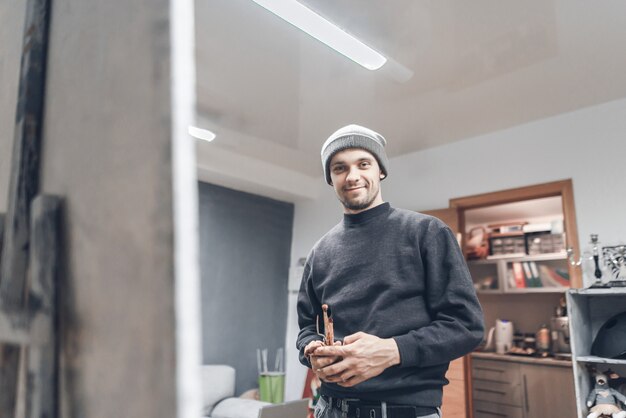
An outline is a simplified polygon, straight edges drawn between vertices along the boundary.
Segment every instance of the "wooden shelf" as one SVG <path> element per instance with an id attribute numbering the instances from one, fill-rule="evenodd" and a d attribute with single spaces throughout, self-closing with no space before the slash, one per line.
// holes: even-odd
<path id="1" fill-rule="evenodd" d="M 525 288 L 508 288 L 505 293 L 510 294 L 518 294 L 539 293 L 564 293 L 571 288 L 567 287 L 539 287 L 535 288 L 531 287 Z"/>
<path id="2" fill-rule="evenodd" d="M 483 352 L 475 351 L 471 353 L 472 358 L 481 358 L 491 360 L 504 361 L 518 363 L 524 363 L 552 366 L 571 367 L 573 361 L 557 359 L 550 357 L 545 358 L 529 356 L 520 356 L 508 354 L 499 354 L 492 352 Z"/>
<path id="3" fill-rule="evenodd" d="M 499 294 L 497 295 L 503 294 L 503 291 L 499 289 L 483 289 L 481 290 L 476 290 L 476 293 L 479 294 Z"/>
<path id="4" fill-rule="evenodd" d="M 467 263 L 472 265 L 477 264 L 496 264 L 501 261 L 510 262 L 540 261 L 552 261 L 567 260 L 567 253 L 547 253 L 545 254 L 518 256 L 507 257 L 505 256 L 495 258 L 475 260 L 468 260 Z"/>
<path id="5" fill-rule="evenodd" d="M 489 288 L 476 290 L 478 294 L 561 294 L 571 288 L 568 286 L 553 286 L 527 287 L 519 288 L 511 286 L 508 281 L 509 271 L 511 268 L 511 263 L 520 262 L 536 262 L 540 264 L 544 264 L 556 261 L 560 264 L 566 263 L 567 255 L 564 253 L 549 253 L 545 254 L 517 256 L 513 257 L 506 257 L 490 259 L 470 260 L 467 263 L 471 273 L 476 283 L 481 283 L 481 278 L 484 277 L 494 276 L 498 284 L 498 289 Z M 542 284 L 556 284 L 549 282 L 544 282 L 542 279 Z"/>
<path id="6" fill-rule="evenodd" d="M 611 296 L 626 295 L 626 288 L 622 287 L 615 287 L 611 288 L 594 288 L 576 289 L 572 289 L 572 294 L 579 295 L 586 295 L 590 296 L 599 295 L 606 295 Z"/>
<path id="7" fill-rule="evenodd" d="M 578 362 L 589 363 L 605 364 L 614 365 L 626 365 L 626 360 L 620 359 L 616 359 L 606 358 L 594 356 L 579 356 L 574 359 Z"/>

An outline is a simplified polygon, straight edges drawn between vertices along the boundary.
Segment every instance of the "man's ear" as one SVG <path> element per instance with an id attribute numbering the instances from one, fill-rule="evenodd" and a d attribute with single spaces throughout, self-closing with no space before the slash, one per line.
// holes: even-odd
<path id="1" fill-rule="evenodd" d="M 387 175 L 381 172 L 380 174 L 380 178 L 381 180 L 385 178 L 386 176 Z"/>

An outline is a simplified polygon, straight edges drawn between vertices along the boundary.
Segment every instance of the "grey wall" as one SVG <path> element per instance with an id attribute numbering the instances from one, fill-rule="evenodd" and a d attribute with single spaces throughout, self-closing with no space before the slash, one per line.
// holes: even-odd
<path id="1" fill-rule="evenodd" d="M 61 289 L 61 417 L 176 417 L 176 369 L 173 253 L 171 125 L 169 54 L 169 2 L 165 0 L 53 0 L 52 7 L 42 163 L 42 191 L 64 197 L 63 266 Z"/>
<path id="2" fill-rule="evenodd" d="M 278 201 L 205 183 L 199 183 L 200 223 L 200 255 L 202 286 L 203 346 L 203 363 L 208 364 L 228 364 L 234 366 L 237 372 L 236 387 L 237 394 L 257 386 L 256 348 L 269 348 L 271 368 L 277 348 L 284 346 L 286 330 L 287 306 L 287 290 L 294 212 L 293 204 Z"/>

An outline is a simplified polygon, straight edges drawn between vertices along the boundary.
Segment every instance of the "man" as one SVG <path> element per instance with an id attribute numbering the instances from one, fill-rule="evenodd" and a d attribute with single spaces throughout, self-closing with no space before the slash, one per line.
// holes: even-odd
<path id="1" fill-rule="evenodd" d="M 297 307 L 300 330 L 297 342 L 301 362 L 311 368 L 322 382 L 321 397 L 316 406 L 315 417 L 407 418 L 439 417 L 445 376 L 450 361 L 466 354 L 480 343 L 484 330 L 482 314 L 464 259 L 454 235 L 447 226 L 434 217 L 392 207 L 382 199 L 380 182 L 387 177 L 389 164 L 384 148 L 386 141 L 381 135 L 364 127 L 349 125 L 333 133 L 322 147 L 321 155 L 326 182 L 331 185 L 344 208 L 344 219 L 316 243 L 306 261 Z M 321 304 L 328 304 L 332 313 L 336 343 L 325 347 L 316 331 L 316 319 L 322 316 Z M 419 193 L 418 190 L 407 189 L 406 193 Z"/>

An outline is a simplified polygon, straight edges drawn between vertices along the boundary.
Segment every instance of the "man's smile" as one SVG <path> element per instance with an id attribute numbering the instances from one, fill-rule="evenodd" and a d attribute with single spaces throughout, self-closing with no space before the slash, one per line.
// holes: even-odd
<path id="1" fill-rule="evenodd" d="M 344 189 L 349 192 L 349 191 L 353 191 L 363 189 L 366 187 L 364 186 L 358 186 L 356 187 L 348 188 Z"/>

